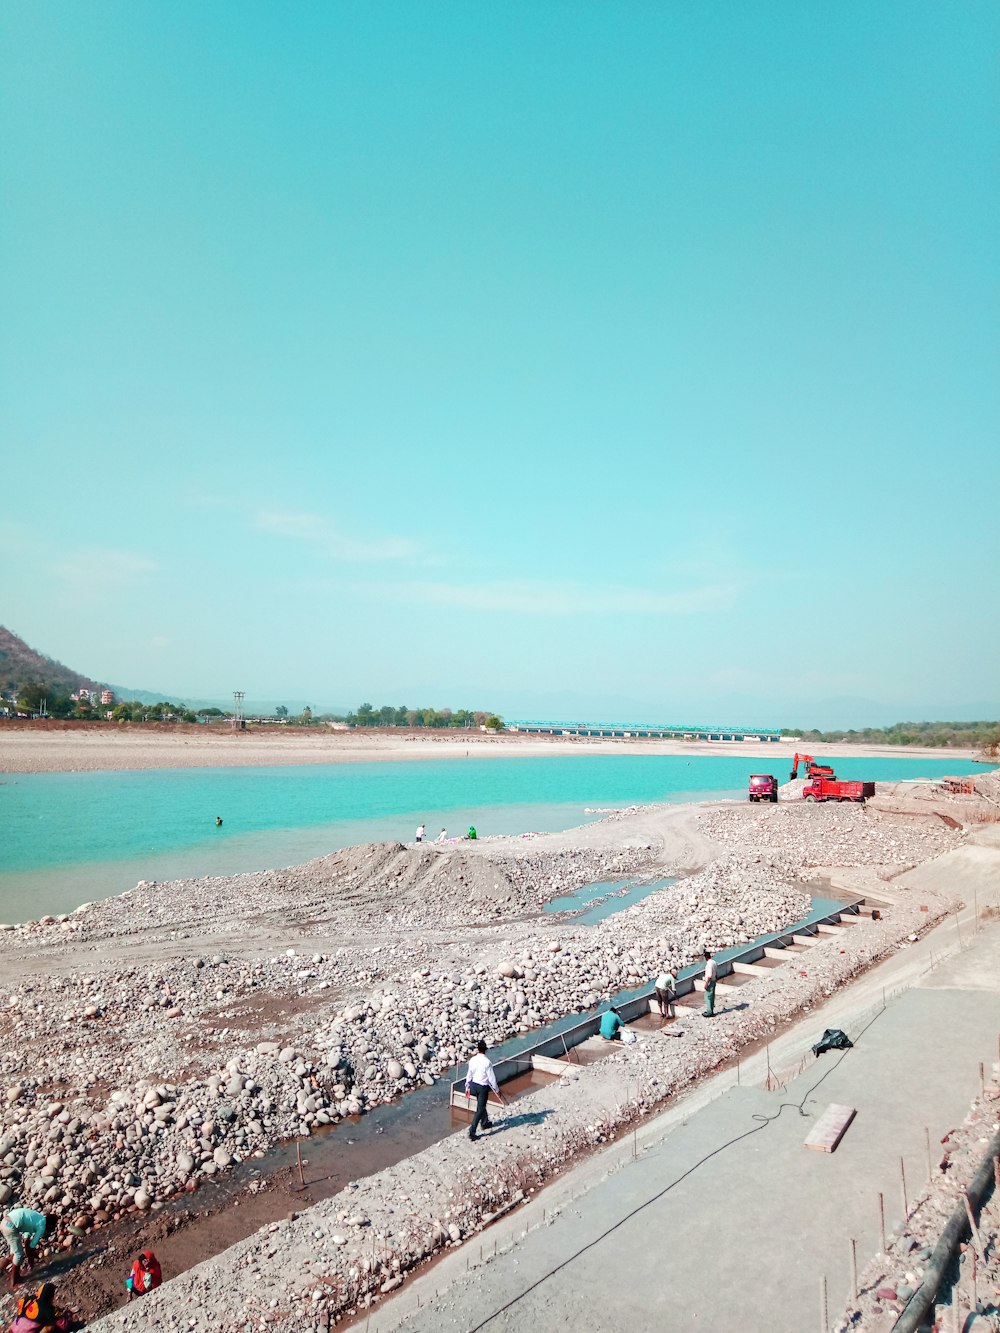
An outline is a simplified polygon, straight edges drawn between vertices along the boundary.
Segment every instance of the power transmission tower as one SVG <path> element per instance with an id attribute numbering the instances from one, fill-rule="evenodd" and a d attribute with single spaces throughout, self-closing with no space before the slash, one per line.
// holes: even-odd
<path id="1" fill-rule="evenodd" d="M 245 698 L 245 691 L 234 691 L 233 695 L 234 699 L 234 706 L 233 729 L 241 729 L 245 727 L 245 722 L 243 716 L 243 702 Z"/>

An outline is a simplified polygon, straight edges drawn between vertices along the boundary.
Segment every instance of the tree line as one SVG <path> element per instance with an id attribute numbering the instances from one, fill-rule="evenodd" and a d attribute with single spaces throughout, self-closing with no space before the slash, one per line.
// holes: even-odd
<path id="1" fill-rule="evenodd" d="M 52 718 L 89 721 L 142 722 L 208 722 L 231 719 L 233 713 L 216 707 L 204 707 L 196 710 L 165 700 L 153 703 L 125 699 L 108 706 L 92 699 L 73 699 L 67 691 L 51 685 L 33 683 L 22 686 L 16 693 L 16 708 L 34 717 L 42 713 Z M 308 704 L 298 714 L 290 714 L 288 706 L 278 705 L 270 716 L 273 720 L 292 725 L 308 725 L 325 722 L 342 722 L 355 727 L 386 727 L 470 729 L 484 726 L 491 730 L 502 730 L 504 720 L 498 715 L 489 711 L 426 707 L 413 709 L 404 705 L 375 707 L 364 702 L 356 711 L 343 715 L 328 713 L 316 715 Z"/>
<path id="2" fill-rule="evenodd" d="M 975 722 L 899 722 L 887 727 L 824 731 L 813 729 L 782 728 L 781 736 L 796 737 L 811 744 L 829 744 L 842 741 L 866 744 L 879 744 L 899 746 L 921 746 L 939 748 L 974 748 L 995 749 L 1000 741 L 1000 722 L 994 721 Z"/>
<path id="3" fill-rule="evenodd" d="M 43 713 L 52 718 L 88 721 L 97 720 L 132 721 L 174 721 L 197 722 L 200 716 L 211 714 L 222 716 L 221 709 L 202 709 L 197 713 L 180 704 L 164 701 L 150 704 L 137 701 L 123 701 L 109 705 L 93 699 L 74 699 L 67 691 L 44 684 L 30 683 L 19 688 L 16 693 L 16 708 L 33 716 Z"/>
<path id="4" fill-rule="evenodd" d="M 371 703 L 364 703 L 341 719 L 349 725 L 359 727 L 396 727 L 419 728 L 423 727 L 469 729 L 484 726 L 491 730 L 498 730 L 503 728 L 502 718 L 497 713 L 463 709 L 453 710 L 449 708 L 438 709 L 427 707 L 413 709 L 403 705 L 398 706 L 386 705 L 376 708 Z"/>

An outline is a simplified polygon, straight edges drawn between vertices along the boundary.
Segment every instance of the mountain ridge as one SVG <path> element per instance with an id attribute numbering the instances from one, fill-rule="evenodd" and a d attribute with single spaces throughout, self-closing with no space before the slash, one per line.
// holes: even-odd
<path id="1" fill-rule="evenodd" d="M 109 686 L 33 649 L 22 639 L 4 626 L 0 626 L 0 691 L 9 692 L 18 690 L 27 684 L 37 684 L 65 690 L 69 693 L 77 692 L 81 689 L 96 690 Z"/>

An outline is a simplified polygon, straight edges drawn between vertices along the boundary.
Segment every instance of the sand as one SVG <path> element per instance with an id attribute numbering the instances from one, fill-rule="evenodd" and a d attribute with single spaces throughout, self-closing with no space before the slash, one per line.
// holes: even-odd
<path id="1" fill-rule="evenodd" d="M 477 731 L 429 733 L 425 731 L 340 731 L 322 727 L 261 726 L 234 732 L 230 727 L 175 724 L 73 724 L 0 720 L 0 772 L 20 773 L 232 766 L 258 766 L 447 759 L 618 754 L 653 755 L 727 755 L 789 762 L 798 745 L 793 739 L 776 743 L 744 742 L 687 742 L 676 740 L 613 740 L 504 734 L 497 737 Z M 894 757 L 973 760 L 979 757 L 974 750 L 880 746 L 857 746 L 840 743 L 824 748 L 823 753 L 863 758 Z"/>

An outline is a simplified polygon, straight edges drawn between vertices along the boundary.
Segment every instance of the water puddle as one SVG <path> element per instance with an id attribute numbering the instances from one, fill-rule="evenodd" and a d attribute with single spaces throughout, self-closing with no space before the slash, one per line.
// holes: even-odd
<path id="1" fill-rule="evenodd" d="M 677 883 L 676 878 L 662 878 L 651 882 L 636 882 L 630 880 L 595 882 L 573 893 L 550 900 L 544 907 L 545 912 L 573 912 L 575 923 L 589 925 L 596 924 L 638 902 L 656 892 Z"/>

